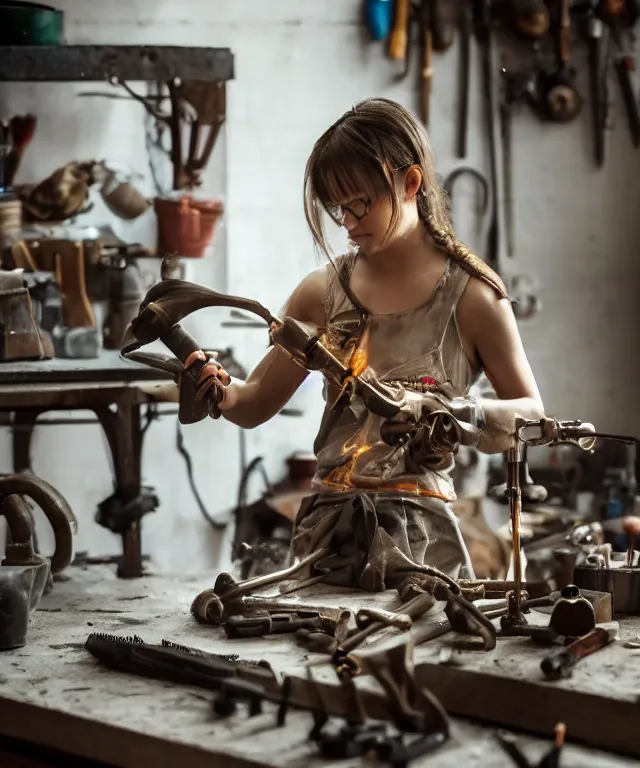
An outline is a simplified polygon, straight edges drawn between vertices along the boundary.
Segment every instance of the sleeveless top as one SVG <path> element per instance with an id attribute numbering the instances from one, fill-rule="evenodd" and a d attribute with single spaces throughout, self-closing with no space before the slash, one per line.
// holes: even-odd
<path id="1" fill-rule="evenodd" d="M 421 390 L 436 389 L 449 397 L 466 395 L 480 372 L 472 367 L 462 347 L 455 315 L 456 306 L 470 278 L 470 274 L 449 257 L 442 276 L 426 303 L 414 309 L 392 314 L 372 314 L 369 318 L 369 338 L 367 344 L 367 362 L 381 380 L 399 382 L 406 387 Z M 456 499 L 451 472 L 454 466 L 453 453 L 434 464 L 411 471 L 405 460 L 406 447 L 388 445 L 381 440 L 380 429 L 384 419 L 368 411 L 358 400 L 337 411 L 332 408 L 339 393 L 325 383 L 325 410 L 314 445 L 318 465 L 313 483 L 316 492 L 325 493 L 359 490 L 380 493 L 388 492 L 431 497 L 452 501 Z M 324 300 L 327 328 L 340 327 L 341 319 L 354 315 L 354 306 L 345 294 L 334 268 L 328 264 L 328 282 Z M 337 267 L 349 279 L 357 257 L 356 251 L 339 257 Z"/>

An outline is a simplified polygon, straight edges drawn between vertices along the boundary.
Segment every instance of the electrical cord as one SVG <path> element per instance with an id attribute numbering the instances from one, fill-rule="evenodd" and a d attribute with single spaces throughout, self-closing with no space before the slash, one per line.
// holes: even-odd
<path id="1" fill-rule="evenodd" d="M 225 530 L 229 521 L 216 520 L 208 511 L 201 497 L 197 488 L 193 471 L 193 465 L 191 457 L 185 446 L 182 432 L 179 420 L 176 420 L 176 427 L 177 431 L 176 438 L 176 446 L 178 451 L 183 457 L 185 461 L 189 483 L 194 497 L 201 513 L 214 530 Z"/>

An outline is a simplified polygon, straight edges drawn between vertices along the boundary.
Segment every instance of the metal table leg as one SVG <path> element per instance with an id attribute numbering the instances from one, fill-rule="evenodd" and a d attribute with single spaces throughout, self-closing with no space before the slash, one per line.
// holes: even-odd
<path id="1" fill-rule="evenodd" d="M 141 536 L 141 518 L 147 513 L 155 510 L 159 502 L 152 490 L 141 486 L 141 452 L 142 446 L 140 416 L 140 404 L 126 391 L 115 402 L 115 411 L 105 406 L 97 406 L 93 408 L 104 430 L 111 450 L 115 483 L 115 493 L 100 504 L 96 516 L 96 522 L 123 537 L 123 557 L 118 569 L 118 576 L 125 578 L 135 578 L 143 575 Z"/>
<path id="2" fill-rule="evenodd" d="M 12 454 L 13 470 L 16 474 L 27 471 L 31 473 L 30 450 L 33 434 L 38 416 L 43 413 L 43 409 L 21 409 L 15 411 L 13 415 L 12 442 Z"/>

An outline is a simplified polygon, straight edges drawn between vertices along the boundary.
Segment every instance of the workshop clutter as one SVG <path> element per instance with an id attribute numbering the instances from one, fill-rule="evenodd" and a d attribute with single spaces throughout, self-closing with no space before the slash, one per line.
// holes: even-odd
<path id="1" fill-rule="evenodd" d="M 138 246 L 128 246 L 106 231 L 101 238 L 81 240 L 59 238 L 21 239 L 2 252 L 2 265 L 7 276 L 23 285 L 28 298 L 24 298 L 20 306 L 31 314 L 32 320 L 30 327 L 38 329 L 43 351 L 37 357 L 97 358 L 101 349 L 119 349 L 125 328 L 135 314 L 143 294 L 143 279 L 134 257 L 145 254 Z M 18 326 L 14 315 L 14 324 L 8 327 L 14 346 L 17 332 L 25 326 L 24 318 Z M 9 311 L 19 299 L 4 300 L 1 311 Z M 29 352 L 30 359 L 42 347 L 37 346 Z M 11 358 L 7 347 L 3 359 L 15 359 L 15 352 Z M 103 310 L 100 320 L 96 310 L 99 305 Z"/>
<path id="2" fill-rule="evenodd" d="M 13 475 L 0 475 L 0 518 L 4 518 L 10 535 L 0 567 L 0 601 L 3 607 L 0 617 L 0 651 L 25 646 L 30 615 L 37 607 L 52 574 L 61 572 L 71 564 L 74 555 L 77 521 L 66 499 L 49 483 L 33 475 L 17 474 Z M 53 531 L 55 539 L 55 549 L 50 558 L 37 552 L 35 545 L 35 525 L 30 506 L 31 500 L 41 508 Z"/>
<path id="3" fill-rule="evenodd" d="M 198 258 L 203 256 L 213 238 L 224 210 L 222 200 L 207 200 L 197 199 L 187 195 L 182 195 L 176 198 L 155 198 L 154 203 L 158 226 L 158 250 L 167 253 L 174 253 L 182 257 Z"/>
<path id="4" fill-rule="evenodd" d="M 368 0 L 365 4 L 367 26 L 372 40 L 387 42 L 387 53 L 391 60 L 405 62 L 400 78 L 407 77 L 411 67 L 411 45 L 419 46 L 421 55 L 416 71 L 420 78 L 420 113 L 424 123 L 428 125 L 433 73 L 432 53 L 448 51 L 457 32 L 460 37 L 461 96 L 456 146 L 457 157 L 466 157 L 471 75 L 471 41 L 475 37 L 484 57 L 482 77 L 495 81 L 495 89 L 500 101 L 500 121 L 508 120 L 516 103 L 525 103 L 542 122 L 567 123 L 578 117 L 588 105 L 592 114 L 594 156 L 599 166 L 604 162 L 608 107 L 610 99 L 609 72 L 614 72 L 618 81 L 633 147 L 640 146 L 640 101 L 635 73 L 634 32 L 640 11 L 637 0 L 470 0 L 396 0 L 393 4 L 384 0 Z M 532 66 L 514 72 L 509 64 L 499 64 L 494 52 L 498 34 L 505 35 L 525 53 L 531 52 Z M 589 96 L 580 92 L 578 74 L 572 60 L 572 48 L 585 45 L 589 52 Z M 491 86 L 486 82 L 483 86 L 487 94 Z"/>

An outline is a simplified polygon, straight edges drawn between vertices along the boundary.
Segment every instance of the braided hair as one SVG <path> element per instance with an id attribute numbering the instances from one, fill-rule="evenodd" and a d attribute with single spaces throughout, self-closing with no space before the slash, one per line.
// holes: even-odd
<path id="1" fill-rule="evenodd" d="M 396 225 L 399 215 L 400 197 L 392 172 L 417 165 L 422 171 L 422 187 L 416 196 L 418 214 L 433 242 L 472 275 L 488 283 L 501 298 L 508 298 L 504 282 L 487 264 L 456 238 L 451 224 L 449 200 L 437 177 L 428 135 L 423 125 L 407 110 L 396 102 L 382 98 L 371 98 L 361 102 L 345 113 L 318 139 L 307 162 L 304 183 L 305 216 L 316 243 L 333 264 L 322 220 L 332 201 L 365 193 L 372 199 L 379 194 L 388 194 L 392 202 L 392 215 L 387 237 Z"/>

